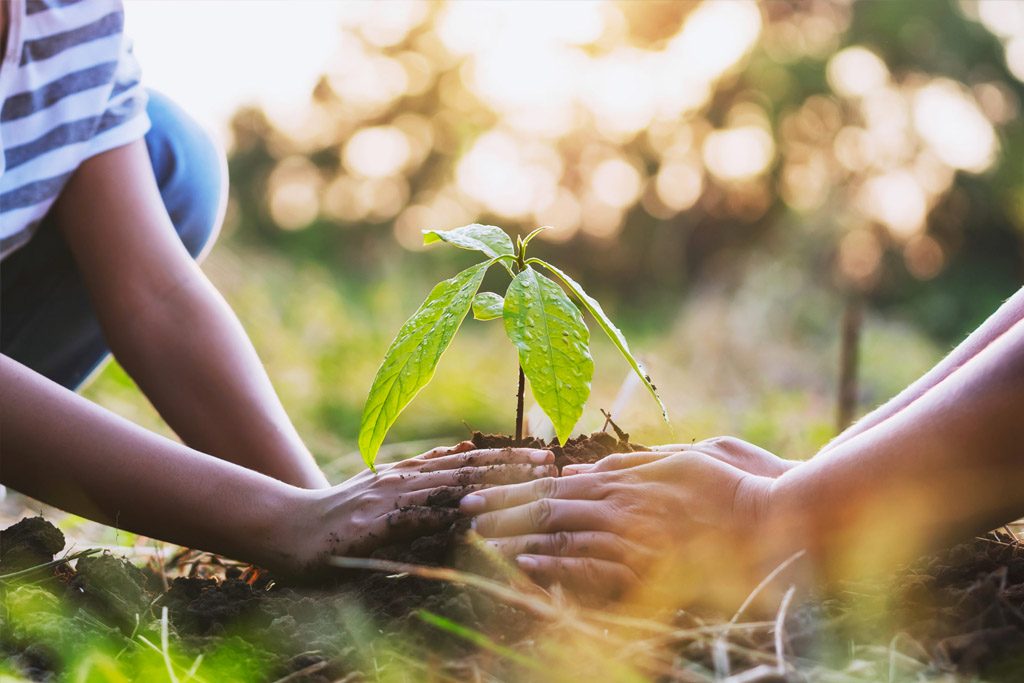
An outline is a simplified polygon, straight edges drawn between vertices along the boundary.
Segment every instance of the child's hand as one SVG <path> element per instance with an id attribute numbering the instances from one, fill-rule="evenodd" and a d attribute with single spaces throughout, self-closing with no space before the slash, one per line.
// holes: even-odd
<path id="1" fill-rule="evenodd" d="M 439 531 L 460 516 L 458 501 L 466 494 L 497 484 L 513 484 L 558 474 L 551 451 L 524 448 L 475 450 L 472 442 L 466 441 L 452 447 L 442 447 L 394 464 L 379 466 L 376 474 L 367 470 L 336 486 L 327 489 L 298 491 L 294 515 L 283 521 L 278 534 L 281 550 L 281 565 L 275 568 L 293 574 L 307 574 L 321 570 L 328 555 L 366 556 L 378 547 L 404 539 Z"/>

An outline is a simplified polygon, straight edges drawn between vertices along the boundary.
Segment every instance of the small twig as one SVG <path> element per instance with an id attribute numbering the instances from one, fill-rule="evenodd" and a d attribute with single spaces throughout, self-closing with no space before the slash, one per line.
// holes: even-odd
<path id="1" fill-rule="evenodd" d="M 800 550 L 790 556 L 781 563 L 760 582 L 748 596 L 741 605 L 728 623 L 731 625 L 735 624 L 743 613 L 769 583 L 797 560 L 807 553 L 805 550 Z"/>
<path id="2" fill-rule="evenodd" d="M 419 565 L 379 559 L 332 556 L 327 559 L 329 564 L 341 568 L 380 571 L 396 574 L 406 574 L 425 579 L 470 586 L 537 615 L 553 619 L 562 616 L 556 608 L 540 599 L 541 593 L 532 596 L 481 576 L 448 568 Z"/>
<path id="3" fill-rule="evenodd" d="M 776 618 L 774 639 L 777 671 L 779 676 L 784 676 L 787 669 L 785 658 L 785 621 L 789 605 L 796 590 L 796 585 L 791 585 L 786 592 L 781 602 Z"/>
<path id="4" fill-rule="evenodd" d="M 314 663 L 291 673 L 274 681 L 273 683 L 285 683 L 303 678 L 304 676 L 321 671 L 329 665 L 329 661 L 325 660 Z"/>
<path id="5" fill-rule="evenodd" d="M 186 673 L 186 681 L 192 680 L 195 676 L 204 658 L 204 653 L 198 654 L 193 663 Z"/>
<path id="6" fill-rule="evenodd" d="M 17 571 L 6 574 L 0 575 L 0 581 L 6 581 L 23 576 L 55 567 L 69 562 L 75 560 L 101 552 L 101 549 L 93 548 L 66 555 L 65 557 Z"/>
<path id="7" fill-rule="evenodd" d="M 621 442 L 629 442 L 629 434 L 625 432 L 613 421 L 611 413 L 602 408 L 600 411 L 605 417 L 605 422 L 602 431 L 606 431 L 609 425 L 611 426 Z"/>

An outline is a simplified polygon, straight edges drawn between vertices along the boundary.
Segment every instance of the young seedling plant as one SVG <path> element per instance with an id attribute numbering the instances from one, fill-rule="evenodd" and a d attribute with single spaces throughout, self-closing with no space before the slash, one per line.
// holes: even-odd
<path id="1" fill-rule="evenodd" d="M 362 417 L 358 442 L 362 456 L 371 470 L 387 432 L 410 401 L 431 379 L 439 361 L 470 309 L 477 320 L 503 320 L 506 334 L 519 353 L 519 372 L 515 434 L 516 443 L 522 440 L 525 382 L 528 378 L 534 397 L 553 424 L 559 443 L 564 445 L 580 417 L 590 393 L 594 366 L 589 347 L 590 333 L 580 311 L 566 293 L 571 293 L 598 323 L 657 402 L 666 421 L 668 414 L 648 374 L 631 352 L 621 331 L 610 320 L 598 302 L 587 294 L 580 285 L 559 268 L 539 258 L 527 257 L 527 247 L 543 227 L 517 239 L 516 245 L 505 231 L 494 226 L 474 224 L 447 231 L 424 230 L 424 244 L 443 242 L 465 249 L 482 252 L 487 259 L 436 285 L 417 311 L 405 322 L 386 353 L 369 392 Z M 478 291 L 488 269 L 496 263 L 502 265 L 512 278 L 505 295 Z M 537 270 L 543 269 L 556 277 L 558 283 Z"/>

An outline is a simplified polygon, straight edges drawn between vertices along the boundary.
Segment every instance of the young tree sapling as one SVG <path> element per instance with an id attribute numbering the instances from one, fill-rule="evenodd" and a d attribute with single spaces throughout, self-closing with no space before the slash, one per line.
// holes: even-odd
<path id="1" fill-rule="evenodd" d="M 581 286 L 559 268 L 543 260 L 525 255 L 529 244 L 544 228 L 538 228 L 514 244 L 510 237 L 499 227 L 474 224 L 447 231 L 424 230 L 424 244 L 442 241 L 464 249 L 479 251 L 489 258 L 436 285 L 418 310 L 406 321 L 388 350 L 373 382 L 363 412 L 358 442 L 362 456 L 371 470 L 386 433 L 409 402 L 430 380 L 439 361 L 470 309 L 477 320 L 503 319 L 506 333 L 519 353 L 519 376 L 515 438 L 522 440 L 523 403 L 526 378 L 538 404 L 552 421 L 559 443 L 564 444 L 580 417 L 591 390 L 593 362 L 589 349 L 590 333 L 580 311 L 566 293 L 567 289 L 595 319 L 658 403 L 665 421 L 669 416 L 649 376 L 631 352 L 622 333 L 605 314 L 599 303 L 585 292 Z M 512 278 L 504 297 L 494 292 L 478 292 L 486 272 L 493 264 L 501 264 Z M 554 275 L 562 286 L 538 271 L 539 267 Z"/>

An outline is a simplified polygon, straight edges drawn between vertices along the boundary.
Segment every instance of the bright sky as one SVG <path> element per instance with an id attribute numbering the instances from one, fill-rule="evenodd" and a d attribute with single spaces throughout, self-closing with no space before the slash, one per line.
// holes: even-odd
<path id="1" fill-rule="evenodd" d="M 167 94 L 224 139 L 228 117 L 239 105 L 255 101 L 273 112 L 307 106 L 310 90 L 339 42 L 339 21 L 347 5 L 329 2 L 265 0 L 258 1 L 212 0 L 185 2 L 178 0 L 127 0 L 126 5 L 127 31 L 134 41 L 146 84 Z"/>

